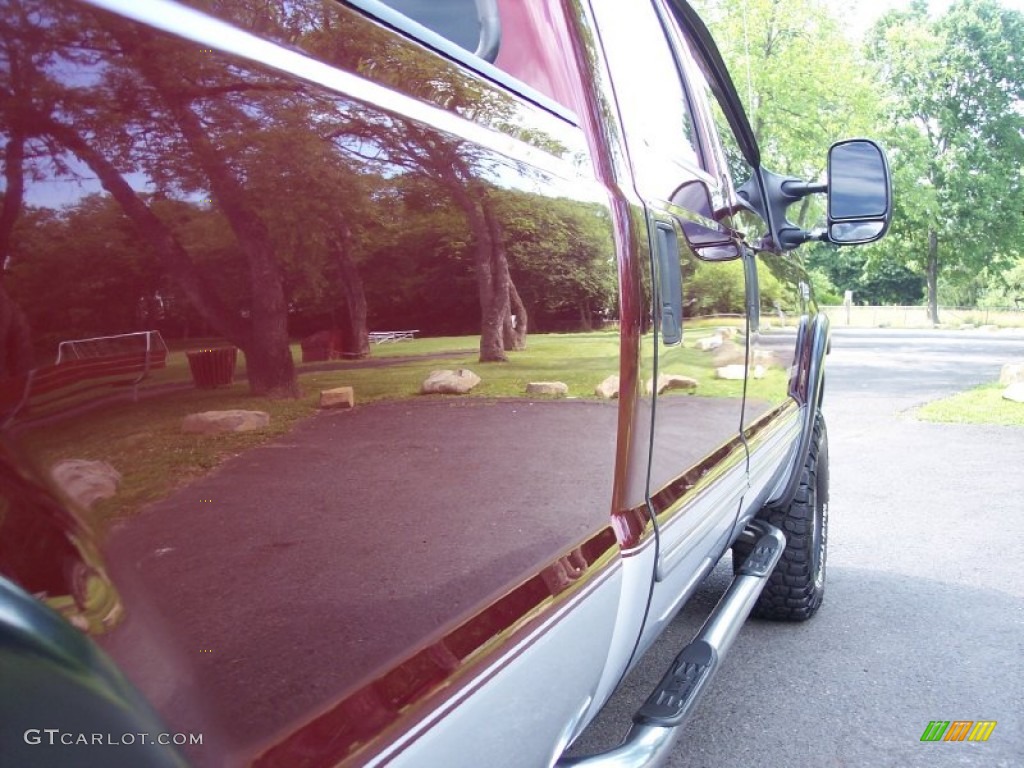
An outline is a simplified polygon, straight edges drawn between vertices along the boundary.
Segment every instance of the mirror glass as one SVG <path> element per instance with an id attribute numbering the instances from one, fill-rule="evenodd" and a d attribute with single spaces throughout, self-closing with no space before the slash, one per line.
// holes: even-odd
<path id="1" fill-rule="evenodd" d="M 829 217 L 834 220 L 872 218 L 886 216 L 889 206 L 889 187 L 884 157 L 879 147 L 872 142 L 860 140 L 855 140 L 833 145 L 829 155 Z"/>
<path id="2" fill-rule="evenodd" d="M 881 234 L 885 225 L 885 221 L 870 221 L 866 222 L 838 222 L 831 225 L 829 231 L 829 237 L 832 242 L 839 243 L 859 243 L 875 239 Z"/>
<path id="3" fill-rule="evenodd" d="M 699 258 L 710 261 L 721 261 L 737 258 L 740 253 L 732 235 L 724 226 L 717 222 L 710 191 L 705 183 L 699 180 L 692 180 L 678 187 L 673 193 L 671 198 L 676 216 L 680 224 L 688 244 Z"/>

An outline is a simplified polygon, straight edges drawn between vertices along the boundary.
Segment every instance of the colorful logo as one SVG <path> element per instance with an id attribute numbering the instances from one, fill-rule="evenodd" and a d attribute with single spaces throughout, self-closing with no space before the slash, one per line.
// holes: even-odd
<path id="1" fill-rule="evenodd" d="M 997 721 L 930 721 L 919 741 L 925 742 L 946 741 L 974 741 L 983 742 L 988 740 L 997 724 Z"/>

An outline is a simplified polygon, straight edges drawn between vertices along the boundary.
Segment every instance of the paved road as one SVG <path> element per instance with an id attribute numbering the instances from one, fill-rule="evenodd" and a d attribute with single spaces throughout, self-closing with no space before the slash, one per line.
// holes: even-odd
<path id="1" fill-rule="evenodd" d="M 669 763 L 672 768 L 867 766 L 875 767 L 1024 766 L 1024 439 L 1024 428 L 925 424 L 914 419 L 912 409 L 926 401 L 997 378 L 1002 362 L 1024 359 L 1024 334 L 838 330 L 829 363 L 825 413 L 829 425 L 832 487 L 828 581 L 825 603 L 813 621 L 795 626 L 748 621 Z M 648 654 L 585 736 L 589 746 L 612 746 L 679 648 L 688 642 L 729 582 L 730 568 L 727 556 L 658 644 Z M 988 743 L 920 743 L 929 720 L 998 720 Z"/>

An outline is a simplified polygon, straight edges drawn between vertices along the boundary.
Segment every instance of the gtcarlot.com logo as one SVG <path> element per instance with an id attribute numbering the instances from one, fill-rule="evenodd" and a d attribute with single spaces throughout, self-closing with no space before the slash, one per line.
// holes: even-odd
<path id="1" fill-rule="evenodd" d="M 939 741 L 956 742 L 968 741 L 979 742 L 988 741 L 998 721 L 930 721 L 919 741 L 926 742 L 935 742 Z"/>
<path id="2" fill-rule="evenodd" d="M 46 728 L 44 729 L 27 729 L 23 735 L 24 742 L 29 745 L 70 746 L 118 746 L 151 745 L 172 746 L 203 745 L 203 734 L 185 733 L 162 733 L 154 734 L 142 732 L 114 734 L 110 733 L 88 733 L 65 731 L 58 729 Z"/>

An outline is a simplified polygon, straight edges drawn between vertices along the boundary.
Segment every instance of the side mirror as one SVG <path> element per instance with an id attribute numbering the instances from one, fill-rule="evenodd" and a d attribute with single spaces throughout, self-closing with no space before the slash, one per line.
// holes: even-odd
<path id="1" fill-rule="evenodd" d="M 861 244 L 876 241 L 886 234 L 892 215 L 892 196 L 891 179 L 885 152 L 876 142 L 864 139 L 854 139 L 836 143 L 830 149 L 828 159 L 828 222 L 827 239 L 834 244 Z"/>
<path id="2" fill-rule="evenodd" d="M 685 183 L 676 189 L 670 198 L 676 209 L 676 216 L 689 246 L 700 259 L 707 261 L 725 261 L 737 258 L 741 255 L 734 236 L 715 220 L 715 214 L 710 190 L 704 182 L 699 180 L 693 180 Z"/>

